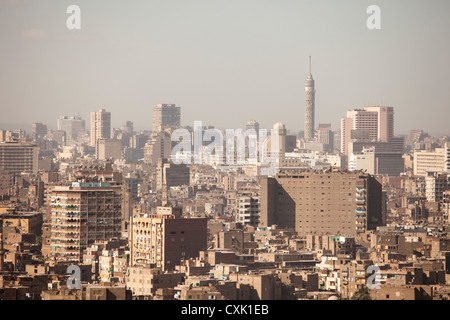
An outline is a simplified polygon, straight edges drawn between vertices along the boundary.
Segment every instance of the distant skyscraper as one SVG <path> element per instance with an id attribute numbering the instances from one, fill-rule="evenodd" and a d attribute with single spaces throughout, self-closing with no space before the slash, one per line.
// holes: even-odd
<path id="1" fill-rule="evenodd" d="M 32 128 L 32 133 L 33 139 L 36 139 L 44 137 L 47 133 L 48 129 L 47 130 L 47 125 L 40 123 L 33 123 Z"/>
<path id="2" fill-rule="evenodd" d="M 274 140 L 272 136 L 269 137 L 268 150 L 270 153 L 273 160 L 276 158 L 280 161 L 284 159 L 285 158 L 286 142 L 286 132 L 287 134 L 286 128 L 284 124 L 280 122 L 273 124 L 273 132 L 277 134 L 278 135 L 277 140 L 278 138 L 278 141 Z M 274 146 L 272 146 L 272 143 L 274 143 Z"/>
<path id="3" fill-rule="evenodd" d="M 444 171 L 450 173 L 450 142 L 446 142 L 445 147 L 445 160 Z"/>
<path id="4" fill-rule="evenodd" d="M 126 121 L 124 125 L 121 128 L 122 131 L 129 134 L 133 134 L 134 130 L 134 127 L 133 122 L 129 121 Z"/>
<path id="5" fill-rule="evenodd" d="M 318 127 L 317 131 L 318 135 L 318 141 L 323 144 L 324 148 L 323 147 L 324 151 L 333 151 L 334 139 L 334 133 L 331 129 L 331 124 L 319 124 Z"/>
<path id="6" fill-rule="evenodd" d="M 363 109 L 356 109 L 347 111 L 346 117 L 341 119 L 341 152 L 345 154 L 349 154 L 348 145 L 351 141 L 362 140 L 384 142 L 390 142 L 394 136 L 394 112 L 393 107 L 382 107 L 376 106 L 374 107 L 366 107 Z"/>
<path id="7" fill-rule="evenodd" d="M 253 120 L 249 120 L 246 124 L 246 130 L 253 129 L 255 130 L 257 135 L 259 134 L 259 123 L 257 121 Z"/>
<path id="8" fill-rule="evenodd" d="M 111 139 L 111 113 L 106 111 L 105 109 L 101 109 L 97 112 L 91 112 L 91 125 L 90 140 L 91 146 L 95 146 L 98 139 Z"/>
<path id="9" fill-rule="evenodd" d="M 389 142 L 394 135 L 394 112 L 393 107 L 384 107 L 377 106 L 373 107 L 366 107 L 365 110 L 371 112 L 369 111 L 377 112 L 378 118 L 378 128 L 377 137 L 378 141 L 385 142 Z"/>
<path id="10" fill-rule="evenodd" d="M 178 107 L 174 104 L 158 104 L 153 108 L 152 121 L 153 132 L 158 132 L 162 131 L 166 128 L 180 127 L 180 107 Z"/>
<path id="11" fill-rule="evenodd" d="M 63 116 L 57 119 L 57 130 L 61 130 L 66 132 L 67 142 L 69 143 L 77 139 L 79 133 L 83 131 L 85 131 L 85 120 L 80 117 L 76 116 L 77 117 L 71 117 Z"/>
<path id="12" fill-rule="evenodd" d="M 306 141 L 310 141 L 314 139 L 315 105 L 315 92 L 314 81 L 311 72 L 311 56 L 309 62 L 309 73 L 306 80 L 305 85 L 305 99 L 304 122 L 304 138 Z"/>
<path id="13" fill-rule="evenodd" d="M 159 159 L 168 159 L 171 157 L 172 147 L 171 135 L 167 132 L 163 131 L 158 133 L 152 133 L 152 136 L 148 140 L 144 148 L 144 162 L 156 166 Z"/>
<path id="14" fill-rule="evenodd" d="M 96 152 L 96 158 L 100 160 L 106 160 L 111 158 L 116 159 L 120 159 L 122 156 L 122 141 L 118 139 L 103 139 L 103 138 L 97 140 Z"/>

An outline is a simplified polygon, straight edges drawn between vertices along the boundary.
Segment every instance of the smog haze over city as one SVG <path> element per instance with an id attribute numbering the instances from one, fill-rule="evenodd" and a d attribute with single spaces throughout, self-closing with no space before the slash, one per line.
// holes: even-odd
<path id="1" fill-rule="evenodd" d="M 450 45 L 446 39 L 450 38 L 449 2 L 445 0 L 421 1 L 380 1 L 376 3 L 381 9 L 381 30 L 369 30 L 366 25 L 368 1 L 274 1 L 270 0 L 222 1 L 193 0 L 145 1 L 78 1 L 81 10 L 81 30 L 69 30 L 66 25 L 68 1 L 47 1 L 1 0 L 0 5 L 0 31 L 1 51 L 0 100 L 3 112 L 2 123 L 28 125 L 38 120 L 56 128 L 56 118 L 61 115 L 78 114 L 86 118 L 92 110 L 104 107 L 113 112 L 112 124 L 119 127 L 123 121 L 132 120 L 140 130 L 151 129 L 152 106 L 161 103 L 175 103 L 183 107 L 182 125 L 192 125 L 195 119 L 222 128 L 240 128 L 247 119 L 254 119 L 269 129 L 275 120 L 283 122 L 291 132 L 303 131 L 303 82 L 308 70 L 308 56 L 313 56 L 313 74 L 317 80 L 316 115 L 317 120 L 338 127 L 340 118 L 348 109 L 372 105 L 387 105 L 396 107 L 396 133 L 405 135 L 412 129 L 421 129 L 436 135 L 448 134 L 450 90 L 448 84 Z"/>

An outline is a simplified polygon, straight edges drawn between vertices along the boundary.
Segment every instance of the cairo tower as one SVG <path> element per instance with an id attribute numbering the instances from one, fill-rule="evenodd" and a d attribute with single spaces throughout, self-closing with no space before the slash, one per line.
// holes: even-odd
<path id="1" fill-rule="evenodd" d="M 309 73 L 305 82 L 305 101 L 304 124 L 304 137 L 305 141 L 312 141 L 314 138 L 314 129 L 315 107 L 315 95 L 314 80 L 311 73 L 311 57 L 309 57 Z"/>

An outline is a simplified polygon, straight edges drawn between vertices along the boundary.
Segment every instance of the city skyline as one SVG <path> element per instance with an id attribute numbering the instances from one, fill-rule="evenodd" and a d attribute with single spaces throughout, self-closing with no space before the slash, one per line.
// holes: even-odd
<path id="1" fill-rule="evenodd" d="M 166 2 L 135 2 L 136 6 L 124 7 L 117 2 L 78 2 L 82 13 L 82 30 L 68 30 L 65 25 L 67 4 L 49 5 L 16 0 L 2 2 L 0 39 L 6 48 L 0 55 L 3 72 L 0 78 L 0 102 L 5 108 L 2 123 L 30 125 L 34 122 L 42 122 L 54 129 L 57 117 L 80 115 L 87 120 L 91 111 L 104 108 L 112 113 L 112 127 L 118 127 L 128 120 L 134 122 L 136 129 L 151 129 L 152 107 L 158 104 L 175 104 L 183 108 L 182 125 L 192 125 L 196 119 L 217 127 L 242 128 L 248 120 L 254 119 L 267 129 L 277 122 L 282 122 L 293 132 L 303 131 L 303 80 L 308 71 L 307 56 L 313 56 L 315 61 L 316 97 L 316 123 L 331 123 L 333 130 L 338 130 L 340 119 L 347 110 L 377 105 L 393 106 L 396 111 L 396 134 L 406 134 L 413 129 L 421 129 L 434 135 L 448 135 L 446 121 L 450 98 L 446 79 L 450 66 L 447 57 L 450 49 L 445 40 L 450 29 L 445 14 L 449 6 L 448 2 L 435 0 L 431 6 L 417 1 L 379 2 L 382 20 L 381 30 L 369 30 L 366 26 L 368 3 L 349 1 L 338 4 L 327 1 L 316 3 L 285 1 L 276 5 L 267 1 L 242 3 L 238 2 L 214 3 L 195 1 L 186 4 L 176 1 Z"/>

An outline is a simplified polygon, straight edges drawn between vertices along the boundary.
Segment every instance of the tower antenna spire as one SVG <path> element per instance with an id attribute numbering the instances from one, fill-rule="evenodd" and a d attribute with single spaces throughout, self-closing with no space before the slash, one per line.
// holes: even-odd
<path id="1" fill-rule="evenodd" d="M 311 56 L 309 56 L 309 74 L 311 74 Z"/>

